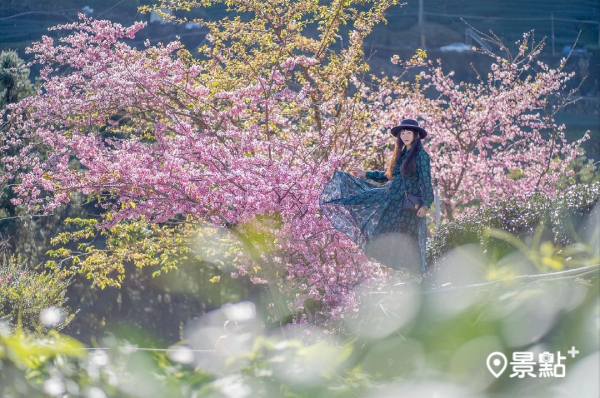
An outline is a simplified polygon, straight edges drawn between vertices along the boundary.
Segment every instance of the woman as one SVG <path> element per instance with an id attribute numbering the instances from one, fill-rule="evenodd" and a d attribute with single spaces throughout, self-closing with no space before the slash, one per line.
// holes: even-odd
<path id="1" fill-rule="evenodd" d="M 324 188 L 319 200 L 322 211 L 335 228 L 346 234 L 350 239 L 357 243 L 368 257 L 395 269 L 404 268 L 412 275 L 411 281 L 420 283 L 425 269 L 426 215 L 434 199 L 431 181 L 430 158 L 423 148 L 421 141 L 428 134 L 414 119 L 404 119 L 399 126 L 394 127 L 390 132 L 396 139 L 396 145 L 386 171 L 364 171 L 358 168 L 354 168 L 354 176 L 338 170 Z M 416 213 L 403 209 L 406 193 L 421 196 L 423 204 Z M 364 178 L 385 184 L 380 186 L 367 182 Z"/>

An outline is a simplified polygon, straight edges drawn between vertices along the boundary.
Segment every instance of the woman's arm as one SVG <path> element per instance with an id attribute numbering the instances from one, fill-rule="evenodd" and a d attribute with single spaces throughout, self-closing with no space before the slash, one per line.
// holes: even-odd
<path id="1" fill-rule="evenodd" d="M 430 156 L 424 151 L 419 151 L 417 158 L 416 170 L 419 178 L 419 182 L 421 186 L 422 200 L 423 198 L 424 206 L 430 208 L 434 200 L 434 195 L 432 185 L 431 171 L 430 160 Z"/>
<path id="2" fill-rule="evenodd" d="M 385 177 L 385 172 L 383 171 L 376 170 L 374 171 L 366 171 L 366 178 L 369 179 L 373 180 L 381 183 L 386 182 L 389 180 L 386 175 Z"/>
<path id="3" fill-rule="evenodd" d="M 388 179 L 385 175 L 385 171 L 365 171 L 357 167 L 355 167 L 353 171 L 353 175 L 359 178 L 364 178 L 371 179 L 377 182 L 383 183 L 388 181 Z"/>

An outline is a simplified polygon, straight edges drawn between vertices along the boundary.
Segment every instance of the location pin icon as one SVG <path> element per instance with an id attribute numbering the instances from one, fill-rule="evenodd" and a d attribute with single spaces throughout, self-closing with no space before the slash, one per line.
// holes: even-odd
<path id="1" fill-rule="evenodd" d="M 497 378 L 505 371 L 508 362 L 506 357 L 503 353 L 499 352 L 493 352 L 488 356 L 487 361 L 487 366 L 491 373 Z"/>

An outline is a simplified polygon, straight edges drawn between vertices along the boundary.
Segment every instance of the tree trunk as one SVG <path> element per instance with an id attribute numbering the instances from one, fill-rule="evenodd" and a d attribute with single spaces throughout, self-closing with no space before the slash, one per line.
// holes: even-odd
<path id="1" fill-rule="evenodd" d="M 453 214 L 454 212 L 452 206 L 449 201 L 450 200 L 445 200 L 444 203 L 444 210 L 448 221 L 454 221 L 454 217 Z"/>

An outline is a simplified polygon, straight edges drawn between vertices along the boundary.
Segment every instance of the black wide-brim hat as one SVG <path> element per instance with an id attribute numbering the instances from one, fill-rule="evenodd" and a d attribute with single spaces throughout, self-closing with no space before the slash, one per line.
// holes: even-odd
<path id="1" fill-rule="evenodd" d="M 400 125 L 396 126 L 391 129 L 391 133 L 395 138 L 399 132 L 404 129 L 412 130 L 418 132 L 421 139 L 425 138 L 428 134 L 426 130 L 420 127 L 417 121 L 413 119 L 403 119 Z"/>

